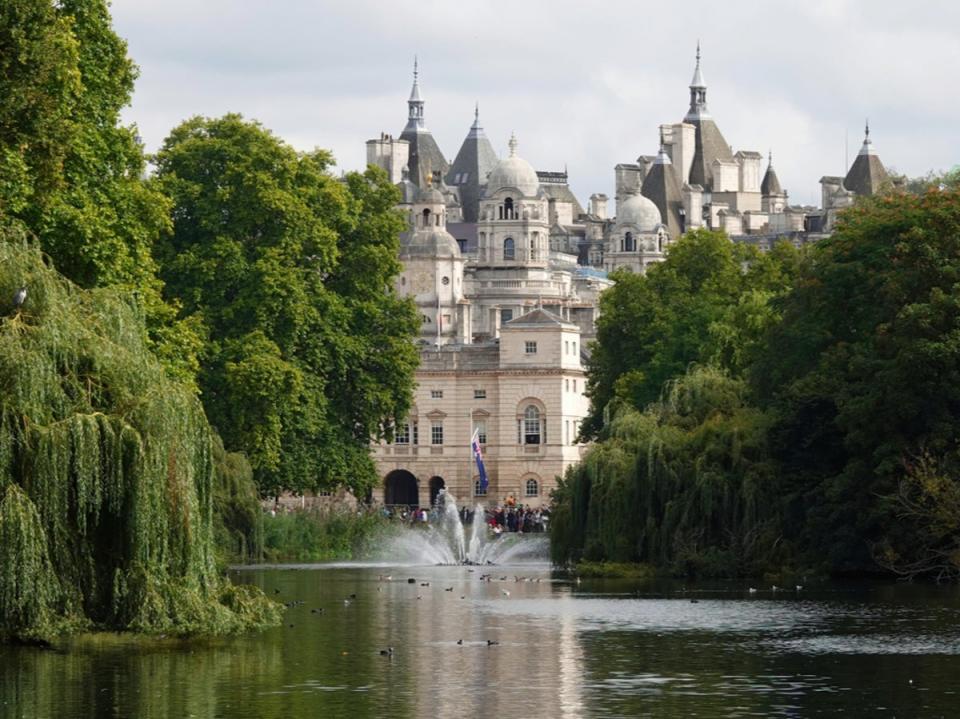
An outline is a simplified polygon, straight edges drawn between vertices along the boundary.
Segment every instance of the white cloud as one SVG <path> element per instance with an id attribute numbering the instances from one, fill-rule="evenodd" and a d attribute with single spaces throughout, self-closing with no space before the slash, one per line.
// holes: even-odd
<path id="1" fill-rule="evenodd" d="M 399 133 L 405 122 L 412 56 L 419 52 L 428 125 L 452 160 L 472 120 L 473 102 L 479 99 L 483 124 L 496 149 L 503 153 L 511 130 L 518 133 L 521 154 L 542 169 L 569 168 L 574 189 L 583 202 L 593 192 L 612 194 L 613 165 L 656 151 L 658 124 L 680 120 L 686 110 L 695 42 L 702 38 L 711 112 L 733 147 L 774 152 L 778 174 L 796 202 L 815 202 L 822 174 L 842 174 L 845 137 L 851 160 L 861 141 L 863 118 L 869 115 L 882 160 L 911 175 L 958 163 L 954 117 L 960 116 L 960 98 L 953 87 L 960 62 L 960 3 L 816 0 L 790 3 L 693 1 L 680 6 L 617 0 L 598 9 L 578 1 L 410 2 L 279 0 L 269 3 L 246 0 L 114 0 L 115 25 L 142 71 L 127 119 L 138 124 L 150 150 L 157 148 L 172 127 L 193 114 L 218 115 L 233 110 L 257 119 L 298 148 L 330 147 L 344 169 L 359 169 L 365 161 L 364 141 L 384 131 Z"/>

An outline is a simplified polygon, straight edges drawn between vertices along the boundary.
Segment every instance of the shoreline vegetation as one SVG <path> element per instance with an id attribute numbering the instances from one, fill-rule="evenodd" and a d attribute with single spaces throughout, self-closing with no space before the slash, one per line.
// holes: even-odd
<path id="1" fill-rule="evenodd" d="M 591 413 L 584 425 L 585 439 L 595 441 L 581 462 L 561 479 L 552 497 L 551 552 L 555 565 L 583 565 L 588 572 L 616 572 L 622 564 L 649 565 L 673 577 L 734 578 L 773 576 L 882 576 L 910 580 L 957 581 L 960 572 L 960 173 L 954 173 L 913 192 L 895 188 L 861 199 L 841 215 L 833 235 L 799 251 L 784 241 L 762 254 L 750 246 L 732 243 L 723 233 L 692 231 L 670 246 L 666 260 L 639 276 L 615 272 L 616 284 L 602 295 L 598 334 L 587 368 Z"/>

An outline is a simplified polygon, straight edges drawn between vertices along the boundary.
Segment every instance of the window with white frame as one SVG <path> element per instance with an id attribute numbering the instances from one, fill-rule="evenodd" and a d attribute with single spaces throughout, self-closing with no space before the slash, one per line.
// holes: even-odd
<path id="1" fill-rule="evenodd" d="M 395 435 L 395 443 L 399 445 L 405 445 L 410 443 L 410 422 L 405 422 L 398 425 Z"/>
<path id="2" fill-rule="evenodd" d="M 486 389 L 474 389 L 474 399 L 486 399 Z"/>
<path id="3" fill-rule="evenodd" d="M 525 497 L 535 497 L 539 495 L 539 484 L 537 480 L 532 478 L 526 480 L 525 487 Z"/>
<path id="4" fill-rule="evenodd" d="M 436 390 L 431 390 L 431 399 L 442 399 L 443 397 L 443 390 L 438 390 L 434 389 Z"/>
<path id="5" fill-rule="evenodd" d="M 487 490 L 481 486 L 480 480 L 479 479 L 475 481 L 474 488 L 474 496 L 483 497 L 487 495 Z"/>
<path id="6" fill-rule="evenodd" d="M 431 445 L 443 445 L 443 422 L 434 421 L 431 426 Z"/>
<path id="7" fill-rule="evenodd" d="M 537 341 L 525 341 L 525 354 L 537 354 Z"/>
<path id="8" fill-rule="evenodd" d="M 537 445 L 541 444 L 542 434 L 542 418 L 539 408 L 534 405 L 528 405 L 524 411 L 523 418 L 523 444 L 530 445 Z"/>

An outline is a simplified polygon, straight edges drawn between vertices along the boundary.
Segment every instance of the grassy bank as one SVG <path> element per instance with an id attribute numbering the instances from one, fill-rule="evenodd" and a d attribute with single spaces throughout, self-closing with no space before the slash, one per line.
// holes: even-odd
<path id="1" fill-rule="evenodd" d="M 390 521 L 377 512 L 332 511 L 302 511 L 289 514 L 267 515 L 263 519 L 263 559 L 269 562 L 281 562 L 286 561 L 309 562 L 356 559 L 364 555 L 374 541 L 390 527 Z"/>

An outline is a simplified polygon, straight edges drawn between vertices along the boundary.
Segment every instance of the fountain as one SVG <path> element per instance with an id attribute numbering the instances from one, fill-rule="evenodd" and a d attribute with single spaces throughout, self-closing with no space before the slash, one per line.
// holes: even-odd
<path id="1" fill-rule="evenodd" d="M 523 562 L 546 562 L 548 555 L 548 541 L 545 535 L 504 534 L 497 538 L 488 538 L 484 507 L 478 504 L 474 511 L 474 520 L 469 529 L 469 540 L 459 512 L 456 497 L 441 488 L 434 505 L 435 519 L 426 527 L 403 527 L 390 540 L 385 548 L 384 559 L 407 561 L 419 564 L 448 565 L 481 565 Z"/>

